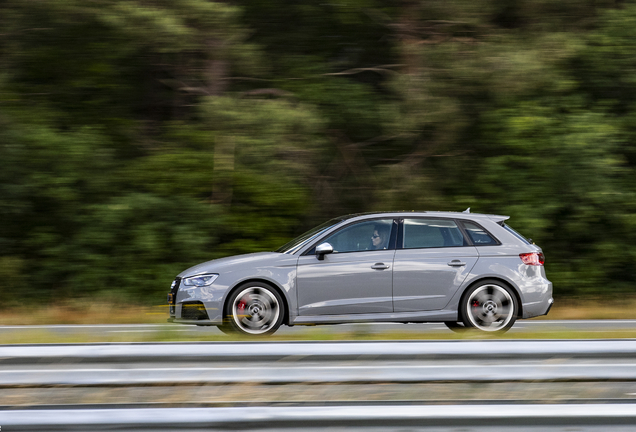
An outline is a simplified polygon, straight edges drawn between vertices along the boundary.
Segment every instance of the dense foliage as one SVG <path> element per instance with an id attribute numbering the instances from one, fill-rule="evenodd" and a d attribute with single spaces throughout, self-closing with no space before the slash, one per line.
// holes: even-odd
<path id="1" fill-rule="evenodd" d="M 194 263 L 231 254 L 272 249 L 311 226 L 335 215 L 376 210 L 461 210 L 512 215 L 510 224 L 542 246 L 547 256 L 547 270 L 557 295 L 621 295 L 634 290 L 636 271 L 636 1 L 527 0 L 334 0 L 328 3 L 281 0 L 248 0 L 229 2 L 198 0 L 6 0 L 0 3 L 0 291 L 5 299 L 42 299 L 86 295 L 160 302 L 175 274 Z"/>

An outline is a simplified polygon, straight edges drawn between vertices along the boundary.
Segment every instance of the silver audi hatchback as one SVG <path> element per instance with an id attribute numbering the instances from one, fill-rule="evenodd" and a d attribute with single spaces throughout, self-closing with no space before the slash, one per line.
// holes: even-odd
<path id="1" fill-rule="evenodd" d="M 401 323 L 444 322 L 452 331 L 473 328 L 489 332 L 509 330 L 517 318 L 529 318 L 547 314 L 553 303 L 552 284 L 545 276 L 543 250 L 506 225 L 507 216 L 452 212 L 389 212 L 341 216 L 316 227 L 274 251 L 234 256 L 205 262 L 182 272 L 173 282 L 168 298 L 171 322 L 218 326 L 222 331 L 258 335 L 272 334 L 283 324 L 291 326 L 361 322 L 397 322 Z"/>

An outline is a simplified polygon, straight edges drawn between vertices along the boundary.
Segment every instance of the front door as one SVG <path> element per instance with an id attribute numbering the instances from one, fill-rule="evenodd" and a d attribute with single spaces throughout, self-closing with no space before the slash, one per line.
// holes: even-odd
<path id="1" fill-rule="evenodd" d="M 334 252 L 325 256 L 322 261 L 314 254 L 299 257 L 297 272 L 297 285 L 299 316 L 355 314 L 389 312 L 393 312 L 392 291 L 392 281 L 393 259 L 395 252 L 391 239 L 392 230 L 395 231 L 393 219 L 381 219 L 354 223 L 321 240 L 317 243 L 327 242 L 332 245 Z"/>

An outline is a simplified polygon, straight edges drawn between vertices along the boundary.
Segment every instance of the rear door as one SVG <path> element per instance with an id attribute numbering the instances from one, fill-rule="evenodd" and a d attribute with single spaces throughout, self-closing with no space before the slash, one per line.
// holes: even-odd
<path id="1" fill-rule="evenodd" d="M 479 255 L 477 249 L 469 244 L 462 231 L 452 218 L 404 218 L 399 231 L 398 246 L 394 258 L 393 281 L 393 303 L 395 312 L 440 310 L 445 307 L 464 281 L 478 260 Z"/>

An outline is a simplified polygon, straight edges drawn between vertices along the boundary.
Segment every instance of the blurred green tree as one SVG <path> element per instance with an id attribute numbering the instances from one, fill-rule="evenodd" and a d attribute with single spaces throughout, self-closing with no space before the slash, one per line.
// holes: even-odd
<path id="1" fill-rule="evenodd" d="M 100 295 L 139 301 L 159 302 L 175 273 L 197 262 L 230 254 L 273 249 L 301 231 L 332 216 L 353 212 L 399 209 L 464 210 L 510 214 L 514 226 L 544 247 L 558 295 L 629 293 L 636 279 L 635 218 L 636 167 L 635 78 L 636 3 L 631 1 L 469 0 L 335 0 L 325 4 L 286 0 L 223 2 L 203 0 L 56 0 L 0 1 L 0 292 L 22 291 L 26 297 Z"/>

